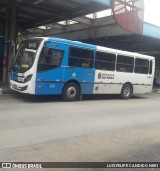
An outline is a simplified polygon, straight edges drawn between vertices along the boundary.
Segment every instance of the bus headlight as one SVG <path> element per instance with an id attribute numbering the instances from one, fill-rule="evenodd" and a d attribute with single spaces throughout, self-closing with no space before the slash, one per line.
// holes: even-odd
<path id="1" fill-rule="evenodd" d="M 24 83 L 25 83 L 31 80 L 33 74 L 28 75 L 26 78 L 25 76 Z"/>

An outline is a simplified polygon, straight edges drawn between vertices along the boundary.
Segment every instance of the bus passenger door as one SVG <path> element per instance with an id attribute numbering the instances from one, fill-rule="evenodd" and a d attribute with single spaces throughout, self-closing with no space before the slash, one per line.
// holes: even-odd
<path id="1" fill-rule="evenodd" d="M 39 57 L 37 68 L 36 88 L 36 91 L 35 89 L 36 94 L 61 94 L 61 91 L 64 83 L 62 82 L 63 78 L 64 68 L 60 66 L 64 64 L 62 63 L 65 61 L 68 50 L 67 45 L 65 44 L 55 42 L 51 41 L 48 41 L 44 43 L 44 46 Z"/>

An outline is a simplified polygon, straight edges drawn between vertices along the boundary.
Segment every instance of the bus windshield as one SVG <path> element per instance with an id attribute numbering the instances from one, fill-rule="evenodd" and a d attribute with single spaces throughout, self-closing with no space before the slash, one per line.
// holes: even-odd
<path id="1" fill-rule="evenodd" d="M 14 71 L 23 73 L 27 71 L 33 66 L 37 51 L 42 40 L 43 39 L 30 39 L 25 41 L 21 44 L 15 57 L 15 59 L 13 63 L 12 70 Z"/>

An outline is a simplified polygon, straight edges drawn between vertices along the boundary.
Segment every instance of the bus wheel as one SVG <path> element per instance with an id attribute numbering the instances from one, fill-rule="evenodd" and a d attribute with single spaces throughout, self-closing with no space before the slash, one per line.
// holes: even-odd
<path id="1" fill-rule="evenodd" d="M 67 101 L 74 101 L 78 99 L 80 94 L 80 89 L 78 85 L 72 82 L 71 82 L 67 84 L 66 84 L 63 90 L 63 94 L 62 95 L 64 100 Z"/>
<path id="2" fill-rule="evenodd" d="M 131 96 L 133 92 L 132 86 L 129 84 L 124 84 L 121 91 L 121 98 L 125 99 L 129 99 Z"/>

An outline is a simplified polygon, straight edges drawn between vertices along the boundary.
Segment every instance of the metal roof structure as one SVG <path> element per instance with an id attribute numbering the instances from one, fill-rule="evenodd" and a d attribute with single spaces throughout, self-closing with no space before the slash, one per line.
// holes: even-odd
<path id="1" fill-rule="evenodd" d="M 111 1 L 109 0 L 52 0 L 0 0 L 0 24 L 6 21 L 7 13 L 7 8 L 14 7 L 18 8 L 17 9 L 18 29 L 27 39 L 29 34 L 32 38 L 32 36 L 53 36 L 89 42 L 95 44 L 99 44 L 101 45 L 115 47 L 123 49 L 128 49 L 134 51 L 148 51 L 151 53 L 157 51 L 159 46 L 159 40 L 152 40 L 148 38 L 144 38 L 139 35 L 133 35 L 133 33 L 127 32 L 121 29 L 115 21 L 114 17 L 109 17 L 93 20 L 95 19 L 86 18 L 85 15 L 108 9 L 111 9 Z M 144 23 L 144 28 L 148 28 L 143 30 L 148 31 L 145 35 L 152 37 L 158 38 L 159 28 L 155 27 L 155 26 Z M 70 22 L 69 21 L 77 23 L 71 25 L 67 23 L 66 25 L 60 24 L 57 22 L 62 21 Z M 39 29 L 38 26 L 46 27 L 46 29 Z"/>
<path id="2" fill-rule="evenodd" d="M 18 14 L 17 12 L 18 25 L 18 29 L 27 29 L 36 27 L 50 23 L 56 23 L 56 22 L 74 18 L 78 16 L 82 16 L 91 13 L 103 10 L 107 8 L 107 0 L 106 2 L 102 0 L 50 0 L 0 0 L 0 20 L 3 24 L 5 22 L 7 13 L 7 7 L 16 7 Z"/>
<path id="3" fill-rule="evenodd" d="M 160 52 L 159 48 L 160 42 L 160 27 L 155 26 L 151 24 L 145 22 L 141 23 L 144 27 L 140 27 L 142 32 L 134 32 L 127 31 L 126 26 L 126 20 L 130 29 L 131 24 L 133 26 L 137 25 L 134 21 L 133 13 L 139 14 L 139 7 L 135 6 L 133 2 L 138 3 L 144 0 L 133 0 L 129 1 L 123 0 L 115 0 L 114 2 L 118 2 L 113 7 L 113 0 L 0 0 L 0 35 L 6 36 L 6 40 L 14 40 L 18 30 L 19 34 L 18 39 L 18 43 L 22 42 L 22 38 L 27 38 L 37 36 L 49 36 L 58 37 L 85 42 L 97 45 L 105 46 L 118 49 L 139 52 L 156 56 L 159 58 Z M 111 16 L 104 16 L 101 18 L 96 17 L 96 13 L 103 10 L 111 11 Z M 86 17 L 86 15 L 95 13 L 95 17 L 92 18 Z M 8 57 L 11 62 L 11 60 L 13 55 L 9 53 L 11 51 L 8 51 Z M 115 18 L 120 15 L 120 25 Z M 125 26 L 125 28 L 120 27 L 123 23 Z M 126 14 L 126 18 L 121 15 Z M 8 23 L 7 18 L 9 21 Z"/>

